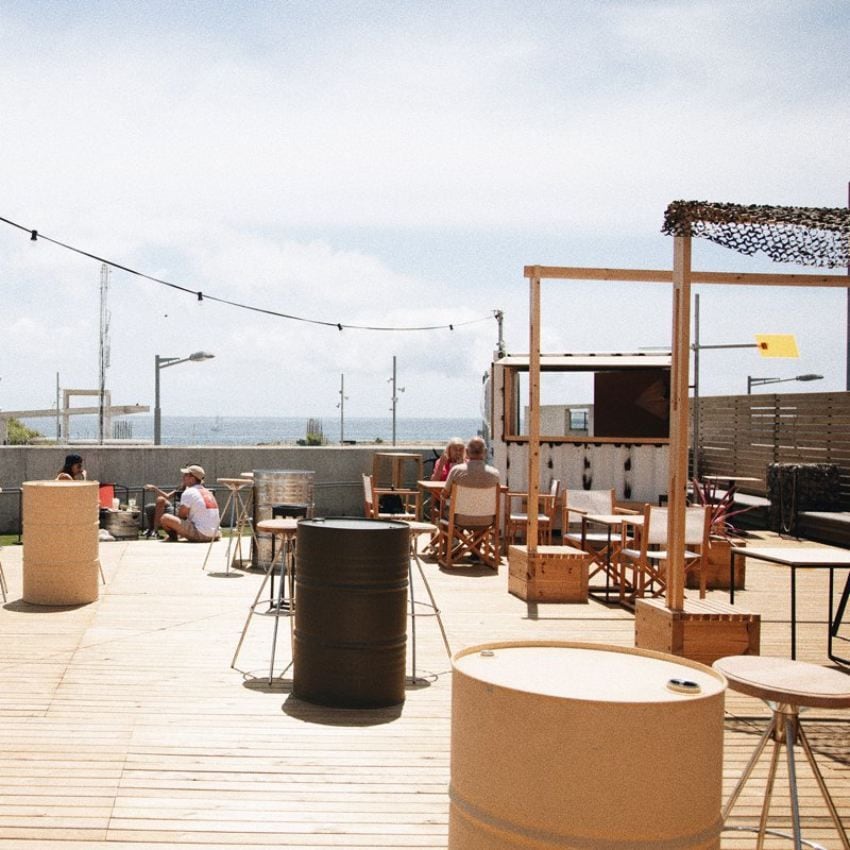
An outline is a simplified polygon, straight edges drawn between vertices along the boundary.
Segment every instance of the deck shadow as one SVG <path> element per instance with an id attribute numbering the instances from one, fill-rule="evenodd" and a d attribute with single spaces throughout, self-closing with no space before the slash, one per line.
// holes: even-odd
<path id="1" fill-rule="evenodd" d="M 79 609 L 91 604 L 91 602 L 80 603 L 76 604 L 51 606 L 25 602 L 23 598 L 5 603 L 2 607 L 6 610 L 15 612 L 43 614 L 60 613 Z"/>
<path id="2" fill-rule="evenodd" d="M 340 708 L 311 703 L 300 699 L 290 694 L 282 705 L 282 711 L 290 717 L 306 722 L 324 726 L 357 727 L 386 725 L 399 719 L 405 703 L 381 708 Z"/>

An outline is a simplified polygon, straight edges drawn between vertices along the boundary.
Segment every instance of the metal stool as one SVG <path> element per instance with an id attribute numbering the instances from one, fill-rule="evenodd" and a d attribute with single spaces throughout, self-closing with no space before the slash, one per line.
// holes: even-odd
<path id="1" fill-rule="evenodd" d="M 278 619 L 282 614 L 289 615 L 294 614 L 294 546 L 297 529 L 297 519 L 293 518 L 261 520 L 257 525 L 257 530 L 265 533 L 269 533 L 281 538 L 281 544 L 279 553 L 280 575 L 276 605 L 271 599 L 267 612 L 275 616 L 269 678 L 269 684 L 272 684 L 278 628 Z M 275 560 L 271 559 L 255 598 L 251 606 L 231 663 L 231 668 L 235 668 L 236 661 L 252 617 L 255 612 L 267 582 L 274 576 Z M 289 602 L 284 599 L 284 587 L 287 582 L 289 587 Z M 292 631 L 292 620 L 290 615 L 290 633 Z"/>
<path id="2" fill-rule="evenodd" d="M 228 495 L 220 515 L 220 520 L 230 511 L 230 534 L 225 555 L 226 563 L 225 575 L 230 575 L 231 564 L 238 558 L 241 565 L 242 559 L 241 536 L 246 527 L 250 527 L 252 536 L 254 531 L 250 521 L 250 511 L 242 493 L 253 486 L 252 480 L 244 478 L 218 478 L 217 482 L 228 488 Z M 213 545 L 216 541 L 216 534 L 210 542 L 201 570 L 205 570 Z M 233 547 L 234 529 L 236 539 L 235 552 L 231 560 L 231 551 Z M 217 531 L 221 531 L 221 520 Z"/>
<path id="3" fill-rule="evenodd" d="M 762 699 L 772 710 L 772 718 L 744 771 L 723 809 L 722 818 L 726 820 L 770 739 L 774 744 L 760 820 L 758 827 L 726 827 L 732 829 L 759 832 L 758 847 L 762 847 L 765 833 L 793 839 L 795 848 L 821 846 L 801 838 L 799 806 L 794 749 L 796 742 L 800 742 L 844 848 L 850 850 L 850 843 L 799 719 L 799 709 L 808 707 L 850 708 L 850 679 L 843 673 L 813 664 L 781 658 L 748 655 L 723 657 L 714 662 L 713 667 L 727 677 L 731 689 Z M 766 828 L 780 750 L 784 744 L 786 750 L 793 835 Z"/>
<path id="4" fill-rule="evenodd" d="M 438 622 L 444 644 L 449 658 L 452 654 L 440 612 L 430 588 L 418 551 L 418 537 L 428 533 L 429 539 L 438 529 L 433 523 L 414 521 L 406 522 L 410 528 L 410 548 L 411 562 L 415 561 L 431 603 L 415 602 L 412 563 L 409 569 L 409 584 L 411 627 L 411 644 L 412 680 L 415 684 L 417 679 L 416 670 L 416 604 L 432 609 L 428 616 L 435 616 Z"/>

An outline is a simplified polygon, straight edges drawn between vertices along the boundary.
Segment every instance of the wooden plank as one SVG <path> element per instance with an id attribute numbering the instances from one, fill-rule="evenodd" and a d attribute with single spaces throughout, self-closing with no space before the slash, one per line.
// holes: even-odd
<path id="1" fill-rule="evenodd" d="M 847 277 L 842 275 L 806 274 L 789 273 L 781 274 L 759 273 L 728 273 L 693 270 L 690 277 L 694 283 L 730 285 L 807 286 L 847 288 L 850 284 Z M 524 276 L 550 280 L 618 281 L 674 283 L 674 272 L 669 269 L 657 270 L 538 266 L 524 266 Z"/>
<path id="2" fill-rule="evenodd" d="M 390 709 L 351 711 L 308 704 L 291 696 L 291 673 L 269 687 L 266 680 L 274 619 L 257 615 L 249 627 L 237 671 L 229 666 L 246 614 L 263 577 L 247 572 L 234 579 L 213 578 L 202 572 L 203 548 L 137 541 L 103 544 L 100 552 L 108 581 L 98 602 L 77 609 L 37 610 L 21 605 L 21 548 L 9 547 L 2 552 L 11 598 L 0 614 L 0 850 L 215 850 L 223 847 L 282 848 L 421 848 L 446 850 L 450 767 L 451 667 L 434 617 L 417 617 L 417 666 L 422 682 L 408 686 L 404 705 Z M 634 616 L 593 598 L 583 606 L 522 601 L 507 593 L 507 567 L 446 573 L 427 560 L 424 565 L 453 649 L 499 640 L 570 640 L 628 647 L 634 645 Z M 750 559 L 739 605 L 762 614 L 762 653 L 789 655 L 789 571 Z M 850 712 L 813 711 L 806 715 L 820 763 L 843 818 L 850 819 L 850 786 L 843 749 Z M 798 572 L 798 643 L 800 659 L 825 665 L 827 573 L 815 570 Z M 728 794 L 751 751 L 767 712 L 760 702 L 729 691 L 723 784 Z M 800 777 L 805 834 L 829 847 L 838 843 L 810 774 L 801 766 Z M 734 813 L 735 824 L 756 818 L 760 796 L 757 788 L 747 788 Z M 700 607 L 707 617 L 723 612 L 727 595 L 714 591 Z M 279 672 L 289 660 L 288 622 L 283 621 L 278 648 Z M 752 837 L 723 836 L 723 850 L 752 847 Z M 785 798 L 780 780 L 773 812 L 782 823 Z M 428 597 L 414 572 L 416 599 Z M 211 557 L 223 560 L 225 543 L 218 543 Z"/>

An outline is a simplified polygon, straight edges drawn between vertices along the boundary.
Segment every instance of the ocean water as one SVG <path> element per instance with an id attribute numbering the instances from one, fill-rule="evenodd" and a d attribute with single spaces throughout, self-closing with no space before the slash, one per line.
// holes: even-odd
<path id="1" fill-rule="evenodd" d="M 162 416 L 162 445 L 210 445 L 233 446 L 295 444 L 307 436 L 308 417 L 210 417 Z M 465 439 L 478 433 L 482 426 L 481 420 L 474 418 L 396 418 L 396 443 L 434 444 L 437 448 L 455 436 Z M 359 443 L 392 443 L 392 418 L 346 418 L 344 422 L 344 440 Z M 117 418 L 113 423 L 113 434 L 105 435 L 143 441 L 153 441 L 153 418 L 150 414 Z M 96 440 L 98 436 L 98 420 L 96 416 L 71 416 L 71 440 Z M 318 418 L 326 442 L 331 445 L 340 443 L 340 423 L 338 418 Z M 30 427 L 40 431 L 46 438 L 55 437 L 55 424 L 44 419 L 23 420 Z"/>

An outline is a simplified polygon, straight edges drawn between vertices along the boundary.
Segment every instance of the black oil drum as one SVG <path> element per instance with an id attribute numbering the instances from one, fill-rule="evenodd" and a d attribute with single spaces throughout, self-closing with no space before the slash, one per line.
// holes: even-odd
<path id="1" fill-rule="evenodd" d="M 296 553 L 293 695 L 310 702 L 337 707 L 362 708 L 390 706 L 404 702 L 409 551 L 409 526 L 402 522 L 342 517 L 305 519 L 298 522 Z"/>

